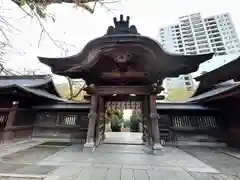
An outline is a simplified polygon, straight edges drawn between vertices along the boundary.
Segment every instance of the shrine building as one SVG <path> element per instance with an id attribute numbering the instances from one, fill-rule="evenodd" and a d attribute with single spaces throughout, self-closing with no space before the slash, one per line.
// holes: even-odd
<path id="1" fill-rule="evenodd" d="M 174 54 L 164 51 L 159 43 L 148 37 L 142 36 L 134 25 L 130 25 L 130 18 L 121 16 L 119 20 L 114 17 L 114 26 L 108 27 L 106 34 L 89 42 L 78 54 L 68 57 L 53 58 L 39 57 L 41 62 L 51 67 L 53 73 L 71 78 L 84 79 L 88 85 L 85 90 L 88 94 L 89 102 L 80 103 L 61 98 L 54 85 L 52 75 L 18 76 L 0 76 L 0 141 L 24 138 L 44 138 L 56 141 L 60 139 L 83 144 L 85 150 L 93 150 L 105 141 L 106 123 L 105 113 L 107 108 L 133 109 L 141 111 L 142 115 L 141 123 L 142 127 L 142 141 L 154 150 L 159 150 L 168 145 L 207 145 L 216 144 L 240 147 L 240 124 L 238 119 L 239 111 L 239 97 L 240 77 L 238 69 L 240 65 L 240 57 L 221 67 L 195 78 L 200 84 L 193 97 L 183 102 L 168 102 L 156 103 L 156 99 L 164 99 L 164 96 L 159 96 L 160 92 L 164 90 L 162 86 L 163 79 L 167 77 L 177 77 L 182 74 L 187 74 L 197 71 L 200 64 L 212 58 L 213 54 L 193 55 L 184 55 Z"/>

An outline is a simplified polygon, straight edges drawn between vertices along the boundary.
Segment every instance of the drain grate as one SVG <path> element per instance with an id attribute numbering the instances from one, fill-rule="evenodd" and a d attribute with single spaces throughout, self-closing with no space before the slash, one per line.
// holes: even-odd
<path id="1" fill-rule="evenodd" d="M 48 141 L 50 142 L 46 142 L 39 145 L 42 146 L 70 146 L 74 144 L 71 142 L 60 142 Z"/>
<path id="2" fill-rule="evenodd" d="M 52 155 L 61 150 L 65 148 L 67 146 L 63 146 L 53 147 L 55 146 L 48 147 L 36 146 L 25 150 L 23 150 L 7 155 L 3 156 L 2 159 L 3 162 L 16 163 L 21 164 L 21 163 L 25 164 L 28 163 L 32 163 L 37 162 Z"/>
<path id="3" fill-rule="evenodd" d="M 16 164 L 8 164 L 0 163 L 0 179 L 4 177 L 5 177 L 4 179 L 9 177 L 20 178 L 26 177 L 33 178 L 39 178 L 43 176 L 45 177 L 48 174 L 57 168 L 59 167 L 57 166 L 50 166 L 40 165 Z"/>

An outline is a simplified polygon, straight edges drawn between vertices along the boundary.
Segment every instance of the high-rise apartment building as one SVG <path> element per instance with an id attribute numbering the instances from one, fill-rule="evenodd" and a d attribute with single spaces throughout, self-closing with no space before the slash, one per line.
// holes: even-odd
<path id="1" fill-rule="evenodd" d="M 203 54 L 213 52 L 215 52 L 215 56 L 233 54 L 240 52 L 240 43 L 234 26 L 229 13 L 221 14 L 205 18 L 202 18 L 201 13 L 196 13 L 189 15 L 183 16 L 178 18 L 178 23 L 168 26 L 159 29 L 159 35 L 158 39 L 160 43 L 166 51 L 174 53 L 189 55 Z M 165 81 L 165 90 L 180 86 L 185 87 L 187 91 L 192 91 L 194 87 L 194 83 L 191 75 L 182 75 L 177 78 L 167 78 Z"/>
<path id="2" fill-rule="evenodd" d="M 235 29 L 231 19 L 230 15 L 227 13 L 205 18 L 202 18 L 200 13 L 179 17 L 179 23 L 166 27 L 160 28 L 159 33 L 159 41 L 162 45 L 165 50 L 168 51 L 183 54 L 203 54 L 211 52 L 215 52 L 215 55 L 221 55 L 232 54 L 240 52 L 240 43 Z"/>

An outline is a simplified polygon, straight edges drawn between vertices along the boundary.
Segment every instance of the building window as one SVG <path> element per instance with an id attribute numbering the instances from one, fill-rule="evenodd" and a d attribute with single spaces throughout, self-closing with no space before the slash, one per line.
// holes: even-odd
<path id="1" fill-rule="evenodd" d="M 216 54 L 218 55 L 226 55 L 226 52 L 220 52 L 218 53 Z"/>
<path id="2" fill-rule="evenodd" d="M 186 81 L 185 84 L 186 85 L 188 86 L 192 84 L 188 81 Z"/>

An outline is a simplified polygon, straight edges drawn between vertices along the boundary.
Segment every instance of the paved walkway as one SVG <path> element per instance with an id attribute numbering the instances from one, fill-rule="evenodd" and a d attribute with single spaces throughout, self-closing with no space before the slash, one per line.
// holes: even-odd
<path id="1" fill-rule="evenodd" d="M 196 148 L 193 150 L 201 156 L 194 154 L 191 148 L 181 149 L 174 147 L 165 147 L 163 152 L 156 154 L 151 154 L 149 150 L 143 145 L 101 144 L 94 153 L 87 153 L 82 151 L 83 146 L 78 144 L 60 143 L 43 143 L 43 141 L 29 141 L 27 142 L 17 143 L 8 147 L 1 148 L 0 155 L 0 179 L 13 179 L 18 180 L 22 179 L 47 180 L 110 180 L 114 179 L 119 180 L 206 180 L 240 180 L 223 172 L 224 163 L 229 162 L 233 162 L 235 166 L 240 165 L 240 160 L 224 154 L 224 159 L 219 158 L 212 161 L 217 161 L 219 167 L 210 161 L 205 161 L 204 157 L 210 160 L 210 156 L 215 158 L 220 157 L 218 153 L 213 154 L 200 148 Z M 190 151 L 188 153 L 186 149 Z"/>
<path id="2" fill-rule="evenodd" d="M 134 145 L 139 144 L 139 145 L 143 144 L 142 139 L 142 133 L 139 133 L 135 132 L 137 133 L 127 132 L 109 132 L 105 134 L 105 138 L 104 143 L 107 144 L 136 144 Z"/>

